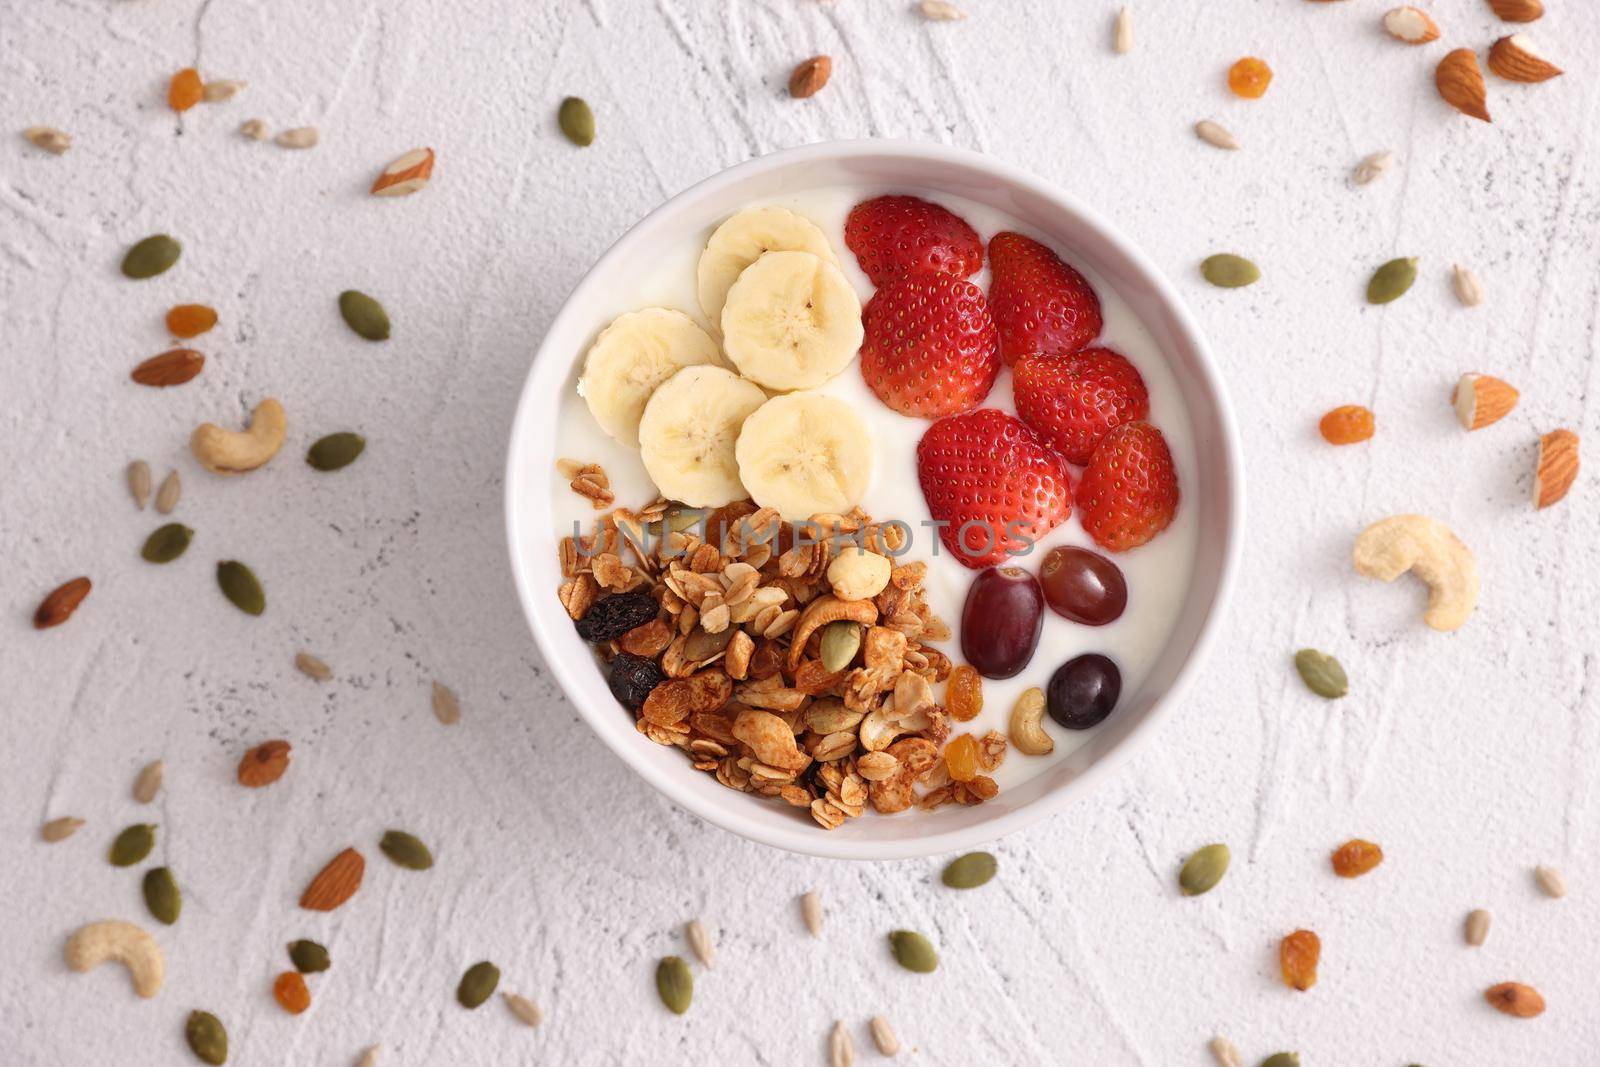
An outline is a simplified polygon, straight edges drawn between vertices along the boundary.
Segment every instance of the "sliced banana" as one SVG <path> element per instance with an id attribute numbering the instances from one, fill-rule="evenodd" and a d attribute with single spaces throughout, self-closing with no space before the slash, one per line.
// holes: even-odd
<path id="1" fill-rule="evenodd" d="M 634 447 L 640 446 L 639 423 L 653 390 L 686 366 L 721 364 L 717 343 L 683 311 L 658 307 L 622 314 L 600 333 L 587 353 L 579 390 L 597 421 L 607 434 Z"/>
<path id="2" fill-rule="evenodd" d="M 660 494 L 693 507 L 718 507 L 746 497 L 734 450 L 745 419 L 763 405 L 767 397 L 759 387 L 721 367 L 698 366 L 682 369 L 655 390 L 647 404 L 638 427 L 642 462 Z"/>
<path id="3" fill-rule="evenodd" d="M 770 390 L 785 391 L 817 387 L 844 370 L 859 350 L 863 337 L 861 304 L 852 286 L 837 267 L 807 252 L 768 252 L 744 271 L 729 293 L 722 318 L 725 352 L 742 374 Z"/>
<path id="4" fill-rule="evenodd" d="M 806 251 L 837 266 L 838 260 L 825 234 L 811 221 L 784 208 L 769 206 L 741 211 L 723 222 L 712 235 L 700 258 L 697 272 L 699 302 L 709 322 L 719 325 L 727 294 L 741 273 L 766 252 L 783 250 Z"/>
<path id="5" fill-rule="evenodd" d="M 845 513 L 861 501 L 869 485 L 873 466 L 873 441 L 867 425 L 851 406 L 835 397 L 800 391 L 770 399 L 745 420 L 736 448 L 739 475 L 748 493 L 759 506 L 776 508 L 784 520 L 796 523 L 821 513 Z"/>

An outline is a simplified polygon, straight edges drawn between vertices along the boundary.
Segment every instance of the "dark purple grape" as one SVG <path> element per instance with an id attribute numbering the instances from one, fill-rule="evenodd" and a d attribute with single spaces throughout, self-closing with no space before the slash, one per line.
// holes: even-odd
<path id="1" fill-rule="evenodd" d="M 649 694 L 665 677 L 655 660 L 620 652 L 609 664 L 607 672 L 607 683 L 614 696 L 624 705 L 635 710 L 642 706 Z"/>
<path id="2" fill-rule="evenodd" d="M 1046 601 L 1055 612 L 1075 622 L 1092 626 L 1106 625 L 1121 616 L 1127 604 L 1127 585 L 1121 569 L 1107 557 L 1081 547 L 1063 546 L 1052 549 L 1045 557 L 1039 575 Z"/>
<path id="3" fill-rule="evenodd" d="M 1112 660 L 1101 654 L 1090 653 L 1073 658 L 1058 668 L 1049 681 L 1047 692 L 1047 709 L 1051 718 L 1065 728 L 1076 730 L 1088 729 L 1102 722 L 1114 709 L 1120 696 L 1121 684 L 1120 671 Z"/>
<path id="4" fill-rule="evenodd" d="M 964 657 L 984 677 L 998 679 L 1012 677 L 1025 667 L 1036 649 L 1042 628 L 1044 600 L 1040 585 L 1031 573 L 1019 567 L 989 568 L 979 573 L 969 589 L 961 618 L 961 646 Z"/>
<path id="5" fill-rule="evenodd" d="M 629 631 L 654 619 L 658 611 L 658 603 L 645 589 L 637 589 L 629 592 L 608 596 L 595 602 L 576 624 L 577 633 L 586 641 L 600 643 L 618 639 Z"/>

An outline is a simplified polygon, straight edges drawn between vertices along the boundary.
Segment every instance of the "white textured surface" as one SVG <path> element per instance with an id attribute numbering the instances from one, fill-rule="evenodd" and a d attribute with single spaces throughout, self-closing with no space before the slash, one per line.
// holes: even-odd
<path id="1" fill-rule="evenodd" d="M 201 1005 L 228 1021 L 237 1064 L 345 1064 L 379 1041 L 387 1064 L 822 1063 L 832 1020 L 847 1019 L 868 1063 L 867 1016 L 890 1016 L 917 1063 L 1203 1064 L 1210 1034 L 1228 1032 L 1251 1061 L 1296 1047 L 1307 1065 L 1592 1063 L 1599 1034 L 1600 862 L 1596 860 L 1600 565 L 1593 475 L 1559 509 L 1535 516 L 1525 503 L 1535 433 L 1562 424 L 1600 440 L 1600 361 L 1594 360 L 1600 215 L 1594 11 L 1562 0 L 1530 31 L 1570 73 L 1542 87 L 1491 85 L 1492 128 L 1454 115 L 1434 97 L 1430 67 L 1446 45 L 1484 45 L 1504 31 L 1479 0 L 1436 0 L 1444 41 L 1412 51 L 1381 36 L 1381 4 L 1167 0 L 1138 6 L 1136 52 L 1110 54 L 1111 4 L 967 0 L 969 22 L 927 26 L 899 2 L 629 2 L 0 0 L 0 105 L 10 127 L 53 123 L 78 138 L 67 157 L 45 157 L 8 132 L 0 156 L 0 591 L 0 775 L 6 860 L 0 864 L 0 1060 L 24 1064 L 183 1063 L 182 1018 Z M 1228 631 L 1187 709 L 1112 784 L 1065 815 L 998 845 L 1002 876 L 971 896 L 943 890 L 934 863 L 840 865 L 781 856 L 702 826 L 653 795 L 600 750 L 542 673 L 506 579 L 500 512 L 501 449 L 529 351 L 583 266 L 635 218 L 686 184 L 749 155 L 814 139 L 863 135 L 946 139 L 1030 166 L 1106 212 L 1183 282 L 1234 387 L 1251 471 L 1248 564 Z M 120 974 L 69 975 L 60 957 L 66 933 L 94 917 L 144 918 L 136 874 L 103 862 L 118 827 L 148 817 L 188 894 L 159 999 L 137 1002 Z M 1422 629 L 1419 591 L 1356 582 L 1344 559 L 1365 522 L 1404 509 L 1448 520 L 1477 551 L 1486 579 L 1479 615 L 1455 637 Z M 293 429 L 286 456 L 248 479 L 221 481 L 195 468 L 183 443 L 200 419 L 235 420 L 263 394 L 284 399 Z M 132 512 L 121 469 L 134 456 L 182 469 L 195 545 L 180 563 L 157 570 L 135 555 L 155 516 Z M 159 315 L 180 299 L 212 302 L 223 314 L 202 379 L 168 394 L 130 386 L 126 369 L 164 344 Z M 660 1010 L 650 975 L 698 915 L 720 946 L 685 1019 Z M 1512 418 L 1468 440 L 1450 421 L 1449 383 L 1469 368 L 1503 374 L 1525 393 Z M 283 1016 L 267 992 L 295 936 L 323 939 L 335 957 L 307 1016 Z M 468 1015 L 451 998 L 460 971 L 485 956 L 548 1013 L 530 1033 L 497 1004 Z M 368 884 L 330 917 L 294 906 L 310 874 L 347 842 L 369 852 Z M 188 63 L 252 83 L 236 101 L 175 117 L 161 103 L 166 75 Z M 399 203 L 364 195 L 380 164 L 422 142 L 440 152 L 434 187 Z M 1351 698 L 1327 706 L 1304 694 L 1287 661 L 1305 643 L 1337 652 L 1354 678 Z M 1204 901 L 1178 899 L 1173 874 L 1186 851 L 1215 838 L 1234 844 L 1234 872 Z M 1322 983 L 1298 996 L 1276 981 L 1276 938 L 1302 924 L 1324 937 Z M 1334 453 L 1314 437 L 1319 412 L 1347 400 L 1375 406 L 1382 428 L 1370 445 Z M 158 281 L 129 283 L 115 269 L 128 242 L 163 229 L 185 242 L 184 262 Z M 395 340 L 374 347 L 344 331 L 332 298 L 350 285 L 375 293 L 395 317 Z M 256 621 L 221 602 L 209 570 L 226 557 L 247 559 L 265 580 L 272 607 Z M 281 734 L 297 746 L 285 780 L 256 794 L 231 783 L 245 746 Z M 348 427 L 372 442 L 357 467 L 324 479 L 297 461 L 315 435 Z M 27 619 L 42 592 L 80 572 L 97 588 L 70 625 L 39 635 Z M 1423 257 L 1414 292 L 1385 310 L 1360 302 L 1369 269 L 1401 253 Z M 323 127 L 323 146 L 300 154 L 242 141 L 233 130 L 253 116 Z M 1222 248 L 1253 256 L 1267 278 L 1242 293 L 1205 289 L 1193 264 Z M 924 929 L 944 951 L 936 976 L 897 972 L 881 940 L 896 925 Z M 1267 55 L 1279 74 L 1263 102 L 1227 100 L 1221 72 L 1244 51 Z M 440 863 L 427 875 L 395 870 L 372 847 L 390 824 L 432 841 Z M 1510 977 L 1538 985 L 1551 1010 L 1528 1023 L 1487 1011 L 1480 990 Z M 1326 853 L 1355 834 L 1382 841 L 1390 859 L 1359 883 L 1333 879 Z M 595 102 L 600 140 L 577 152 L 554 130 L 554 105 L 569 91 Z M 809 103 L 784 98 L 788 67 L 814 51 L 836 56 L 834 82 Z M 149 810 L 127 796 L 139 766 L 164 756 L 169 787 Z M 1448 292 L 1452 259 L 1479 270 L 1488 302 L 1468 312 Z M 1348 185 L 1349 167 L 1384 146 L 1398 151 L 1397 169 L 1363 190 Z M 445 730 L 427 710 L 435 676 L 462 694 L 463 723 Z M 806 938 L 793 897 L 814 886 L 828 903 L 824 940 Z M 1189 133 L 1207 115 L 1234 129 L 1246 149 L 1221 154 Z M 1496 913 L 1487 947 L 1463 948 L 1459 924 L 1474 905 Z M 39 844 L 38 823 L 67 812 L 90 820 L 68 843 Z M 338 679 L 318 687 L 289 665 L 301 646 L 325 656 Z M 1542 899 L 1530 871 L 1541 860 L 1566 870 L 1571 896 Z"/>

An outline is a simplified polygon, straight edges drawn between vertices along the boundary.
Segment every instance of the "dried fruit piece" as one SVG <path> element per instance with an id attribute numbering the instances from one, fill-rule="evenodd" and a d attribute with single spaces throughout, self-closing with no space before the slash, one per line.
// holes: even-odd
<path id="1" fill-rule="evenodd" d="M 642 707 L 649 695 L 664 679 L 665 675 L 655 660 L 621 651 L 612 660 L 607 669 L 607 685 L 618 701 L 628 708 L 636 710 Z"/>
<path id="2" fill-rule="evenodd" d="M 348 901 L 360 887 L 364 875 L 365 863 L 363 855 L 352 848 L 346 848 L 332 859 L 314 878 L 303 893 L 299 902 L 301 907 L 309 910 L 332 911 Z"/>
<path id="3" fill-rule="evenodd" d="M 1181 892 L 1186 896 L 1197 896 L 1207 893 L 1220 883 L 1231 862 L 1231 851 L 1226 844 L 1213 843 L 1199 849 L 1189 856 L 1180 870 L 1178 879 Z"/>
<path id="4" fill-rule="evenodd" d="M 132 791 L 135 802 L 142 804 L 150 803 L 160 791 L 164 775 L 164 764 L 162 760 L 156 760 L 143 767 L 137 776 Z"/>
<path id="5" fill-rule="evenodd" d="M 151 469 L 145 460 L 135 460 L 129 464 L 126 474 L 129 489 L 138 509 L 142 511 L 148 502 L 151 490 Z"/>
<path id="6" fill-rule="evenodd" d="M 675 1014 L 682 1015 L 688 1010 L 692 1001 L 694 984 L 692 974 L 686 962 L 679 956 L 666 956 L 659 961 L 656 971 L 656 983 L 658 994 L 663 1004 Z"/>
<path id="7" fill-rule="evenodd" d="M 1206 280 L 1216 286 L 1226 288 L 1235 288 L 1249 286 L 1260 279 L 1260 269 L 1251 261 L 1235 254 L 1221 253 L 1206 258 L 1201 265 L 1201 273 Z"/>
<path id="8" fill-rule="evenodd" d="M 1489 1004 L 1502 1013 L 1521 1018 L 1531 1018 L 1542 1014 L 1545 1009 L 1545 1001 L 1541 994 L 1531 986 L 1516 982 L 1503 982 L 1489 988 L 1484 995 Z"/>
<path id="9" fill-rule="evenodd" d="M 1327 699 L 1339 699 L 1348 693 L 1348 678 L 1341 664 L 1332 656 L 1314 649 L 1300 649 L 1295 656 L 1295 667 L 1305 685 L 1314 693 Z"/>
<path id="10" fill-rule="evenodd" d="M 1486 106 L 1486 86 L 1475 51 L 1469 48 L 1458 48 L 1445 55 L 1436 67 L 1435 76 L 1436 89 L 1443 100 L 1462 113 L 1487 123 L 1492 121 Z"/>
<path id="11" fill-rule="evenodd" d="M 296 1016 L 308 1009 L 311 1003 L 311 994 L 304 979 L 298 971 L 282 972 L 274 981 L 272 990 L 274 998 L 285 1011 Z"/>
<path id="12" fill-rule="evenodd" d="M 830 78 L 832 70 L 831 56 L 819 55 L 804 60 L 795 67 L 788 80 L 788 90 L 791 97 L 797 99 L 810 98 L 824 87 Z"/>
<path id="13" fill-rule="evenodd" d="M 176 112 L 184 112 L 200 102 L 204 95 L 204 85 L 197 71 L 193 68 L 185 68 L 178 71 L 170 80 L 167 95 L 168 105 Z"/>
<path id="14" fill-rule="evenodd" d="M 1226 150 L 1237 150 L 1241 147 L 1236 137 L 1229 131 L 1213 120 L 1202 120 L 1196 123 L 1195 132 L 1200 139 L 1218 148 Z"/>
<path id="15" fill-rule="evenodd" d="M 596 131 L 595 120 L 591 107 L 584 99 L 575 96 L 564 98 L 558 112 L 558 123 L 563 133 L 575 146 L 586 147 L 593 143 Z"/>
<path id="16" fill-rule="evenodd" d="M 216 576 L 218 584 L 225 597 L 236 607 L 247 614 L 257 616 L 262 614 L 266 605 L 263 589 L 259 581 L 248 566 L 238 561 L 222 561 L 217 564 Z"/>
<path id="17" fill-rule="evenodd" d="M 48 843 L 56 843 L 70 837 L 85 824 L 85 820 L 77 817 L 63 816 L 46 822 L 41 829 L 41 838 Z"/>
<path id="18" fill-rule="evenodd" d="M 144 279 L 160 275 L 173 266 L 181 256 L 182 248 L 176 240 L 165 234 L 157 234 L 143 239 L 132 246 L 125 255 L 121 265 L 122 274 L 133 279 Z"/>
<path id="19" fill-rule="evenodd" d="M 359 336 L 370 341 L 382 341 L 389 338 L 391 329 L 389 317 L 381 304 L 371 296 L 357 290 L 346 290 L 339 295 L 338 302 L 340 313 L 347 325 Z"/>
<path id="20" fill-rule="evenodd" d="M 1371 438 L 1375 430 L 1375 416 L 1368 408 L 1358 405 L 1343 405 L 1330 410 L 1319 420 L 1319 432 L 1328 443 L 1339 446 L 1362 442 Z"/>
<path id="21" fill-rule="evenodd" d="M 186 1021 L 185 1038 L 194 1055 L 203 1063 L 218 1067 L 226 1062 L 228 1054 L 228 1037 L 225 1027 L 216 1016 L 208 1012 L 197 1010 L 191 1012 Z"/>
<path id="22" fill-rule="evenodd" d="M 155 834 L 157 827 L 153 824 L 136 824 L 127 827 L 116 836 L 108 852 L 108 859 L 113 866 L 124 867 L 135 865 L 148 857 L 155 844 Z"/>
<path id="23" fill-rule="evenodd" d="M 433 148 L 422 148 L 408 152 L 387 165 L 369 190 L 371 195 L 388 197 L 408 195 L 424 188 L 430 180 L 435 160 Z"/>
<path id="24" fill-rule="evenodd" d="M 916 973 L 930 973 L 937 969 L 938 961 L 937 952 L 927 938 L 919 933 L 907 930 L 895 930 L 888 935 L 891 951 L 895 959 L 903 968 Z"/>
<path id="25" fill-rule="evenodd" d="M 36 610 L 33 619 L 34 628 L 42 630 L 60 625 L 69 619 L 91 590 L 93 583 L 86 577 L 78 577 L 63 584 L 47 595 Z"/>
<path id="26" fill-rule="evenodd" d="M 183 384 L 195 378 L 204 367 L 205 359 L 203 353 L 190 349 L 173 349 L 149 358 L 137 365 L 130 374 L 131 379 L 138 384 L 154 387 L 168 387 Z"/>
<path id="27" fill-rule="evenodd" d="M 1519 398 L 1519 392 L 1507 382 L 1491 376 L 1469 373 L 1463 375 L 1454 388 L 1451 399 L 1459 422 L 1468 432 L 1481 429 L 1501 419 L 1514 408 Z"/>
<path id="28" fill-rule="evenodd" d="M 940 880 L 948 887 L 958 889 L 968 889 L 982 886 L 992 879 L 997 870 L 997 860 L 991 853 L 980 851 L 966 854 L 952 861 L 945 867 Z"/>
<path id="29" fill-rule="evenodd" d="M 1227 81 L 1230 89 L 1236 96 L 1248 99 L 1257 99 L 1265 94 L 1272 78 L 1272 71 L 1265 61 L 1257 57 L 1244 57 L 1235 62 L 1229 69 Z"/>
<path id="30" fill-rule="evenodd" d="M 961 782 L 968 782 L 974 779 L 979 772 L 979 747 L 976 739 L 971 733 L 960 735 L 949 742 L 944 749 L 944 758 L 951 779 Z"/>
<path id="31" fill-rule="evenodd" d="M 535 1003 L 529 999 L 515 993 L 503 992 L 502 997 L 511 1013 L 520 1021 L 531 1027 L 537 1027 L 543 1020 L 542 1013 Z"/>
<path id="32" fill-rule="evenodd" d="M 1428 13 L 1414 6 L 1408 6 L 1393 8 L 1383 16 L 1383 26 L 1392 37 L 1403 42 L 1414 45 L 1421 45 L 1437 39 L 1440 35 L 1439 28 Z"/>
<path id="33" fill-rule="evenodd" d="M 296 969 L 302 973 L 318 973 L 328 970 L 331 964 L 328 951 L 322 944 L 306 939 L 299 939 L 288 944 L 288 954 Z"/>
<path id="34" fill-rule="evenodd" d="M 1467 915 L 1464 925 L 1464 938 L 1468 944 L 1475 947 L 1482 946 L 1485 942 L 1490 929 L 1492 918 L 1490 912 L 1484 909 L 1475 909 Z"/>
<path id="35" fill-rule="evenodd" d="M 173 925 L 179 917 L 182 905 L 181 892 L 171 871 L 166 867 L 158 867 L 147 871 L 142 882 L 142 893 L 150 914 L 164 924 Z"/>
<path id="36" fill-rule="evenodd" d="M 953 668 L 947 684 L 946 699 L 946 709 L 955 721 L 964 722 L 974 719 L 981 712 L 983 705 L 982 678 L 978 671 L 970 665 L 963 664 Z"/>
<path id="37" fill-rule="evenodd" d="M 380 850 L 397 865 L 414 870 L 428 870 L 433 864 L 433 859 L 430 851 L 420 839 L 406 832 L 395 830 L 387 830 L 380 841 Z"/>
<path id="38" fill-rule="evenodd" d="M 362 435 L 352 432 L 339 432 L 322 437 L 308 449 L 306 463 L 318 471 L 329 472 L 341 469 L 356 460 L 364 452 L 365 440 Z"/>
<path id="39" fill-rule="evenodd" d="M 1415 281 L 1417 274 L 1417 257 L 1402 257 L 1388 261 L 1378 268 L 1369 281 L 1366 292 L 1366 299 L 1369 304 L 1379 305 L 1390 303 L 1406 293 Z"/>
<path id="40" fill-rule="evenodd" d="M 1352 839 L 1339 846 L 1332 854 L 1331 858 L 1334 874 L 1344 878 L 1356 878 L 1368 873 L 1380 864 L 1384 857 L 1381 847 L 1372 842 L 1361 839 Z"/>
<path id="41" fill-rule="evenodd" d="M 291 744 L 281 739 L 273 739 L 256 746 L 245 753 L 238 764 L 237 777 L 239 784 L 253 788 L 263 787 L 277 781 L 286 771 L 290 761 Z"/>
<path id="42" fill-rule="evenodd" d="M 629 592 L 607 596 L 595 602 L 575 624 L 579 637 L 591 642 L 600 643 L 619 639 L 629 631 L 654 619 L 660 607 L 647 590 L 638 589 Z"/>
<path id="43" fill-rule="evenodd" d="M 1526 35 L 1517 34 L 1499 38 L 1490 49 L 1487 62 L 1490 70 L 1498 76 L 1510 81 L 1526 83 L 1538 83 L 1560 75 L 1564 72 L 1547 60 Z"/>
<path id="44" fill-rule="evenodd" d="M 1558 503 L 1567 495 L 1579 472 L 1579 437 L 1571 431 L 1560 429 L 1541 435 L 1533 488 L 1533 501 L 1535 508 L 1540 510 Z"/>
<path id="45" fill-rule="evenodd" d="M 216 311 L 208 306 L 196 304 L 185 304 L 172 307 L 165 316 L 165 321 L 168 331 L 175 337 L 186 339 L 205 333 L 214 327 L 218 320 Z"/>
<path id="46" fill-rule="evenodd" d="M 153 531 L 146 540 L 141 550 L 141 557 L 148 562 L 160 564 L 170 562 L 182 556 L 192 540 L 193 530 L 179 523 L 169 523 Z"/>
<path id="47" fill-rule="evenodd" d="M 71 135 L 54 127 L 35 126 L 26 128 L 22 135 L 35 146 L 58 156 L 63 154 L 71 147 L 72 141 Z"/>
<path id="48" fill-rule="evenodd" d="M 1300 991 L 1307 991 L 1315 985 L 1321 946 L 1319 938 L 1314 932 L 1302 929 L 1293 932 L 1281 941 L 1279 953 L 1280 967 L 1284 984 Z"/>

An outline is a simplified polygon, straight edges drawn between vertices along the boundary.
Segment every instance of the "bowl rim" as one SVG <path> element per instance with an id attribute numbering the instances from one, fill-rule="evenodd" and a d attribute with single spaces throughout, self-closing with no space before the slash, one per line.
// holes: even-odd
<path id="1" fill-rule="evenodd" d="M 1175 287 L 1137 245 L 1099 214 L 1051 182 L 998 158 L 941 143 L 894 139 L 849 139 L 824 141 L 775 151 L 728 167 L 672 195 L 622 232 L 579 279 L 549 322 L 529 364 L 511 426 L 504 471 L 504 522 L 513 579 L 523 613 L 546 665 L 585 723 L 622 762 L 675 804 L 711 824 L 759 844 L 822 858 L 881 860 L 914 858 L 986 844 L 1041 821 L 1086 794 L 1143 747 L 1183 698 L 1218 639 L 1234 589 L 1242 555 L 1245 514 L 1242 447 L 1232 401 L 1199 326 Z M 919 822 L 917 831 L 889 841 L 847 840 L 800 822 L 776 828 L 747 817 L 740 805 L 710 803 L 686 787 L 689 779 L 639 760 L 635 734 L 623 745 L 593 722 L 597 711 L 573 696 L 583 691 L 576 662 L 561 657 L 549 631 L 557 602 L 542 590 L 536 599 L 519 552 L 518 503 L 520 493 L 518 447 L 557 359 L 545 351 L 570 317 L 577 317 L 581 297 L 605 275 L 637 231 L 678 210 L 684 201 L 712 195 L 753 175 L 790 166 L 863 156 L 932 161 L 971 168 L 1050 202 L 1102 238 L 1131 265 L 1169 315 L 1175 330 L 1197 355 L 1194 369 L 1214 401 L 1223 474 L 1217 481 L 1229 495 L 1223 512 L 1227 542 L 1221 555 L 1215 589 L 1189 652 L 1170 684 L 1127 735 L 1078 774 L 1028 804 L 971 826 L 945 830 Z M 561 359 L 561 381 L 571 373 L 572 359 Z"/>

